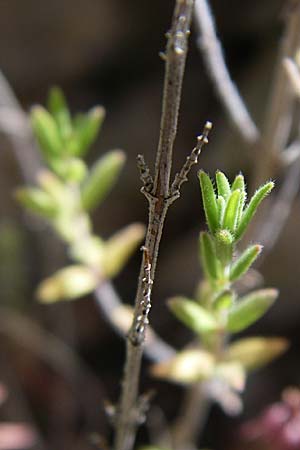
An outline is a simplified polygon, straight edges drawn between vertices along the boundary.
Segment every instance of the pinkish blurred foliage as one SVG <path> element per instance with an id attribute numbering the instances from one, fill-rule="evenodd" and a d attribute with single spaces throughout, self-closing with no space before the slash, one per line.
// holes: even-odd
<path id="1" fill-rule="evenodd" d="M 258 417 L 248 422 L 242 426 L 241 431 L 242 436 L 245 441 L 258 444 L 254 448 L 269 450 L 300 450 L 300 389 L 291 387 L 284 390 L 281 401 L 273 404 L 265 409 Z"/>
<path id="2" fill-rule="evenodd" d="M 36 442 L 37 437 L 36 434 L 32 428 L 26 424 L 20 423 L 2 423 L 0 426 L 0 450 L 13 450 L 29 448 L 33 446 Z"/>
<path id="3" fill-rule="evenodd" d="M 35 432 L 32 427 L 24 423 L 8 423 L 2 422 L 0 425 L 0 450 L 19 450 L 26 449 L 31 447 L 35 444 L 37 440 L 37 436 Z M 5 402 L 8 396 L 8 392 L 6 388 L 3 384 L 0 384 L 0 405 Z"/>

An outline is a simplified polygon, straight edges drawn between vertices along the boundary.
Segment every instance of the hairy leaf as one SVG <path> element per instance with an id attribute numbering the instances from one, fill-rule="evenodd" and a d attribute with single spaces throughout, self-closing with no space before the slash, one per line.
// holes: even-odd
<path id="1" fill-rule="evenodd" d="M 274 186 L 274 182 L 268 182 L 259 188 L 253 196 L 250 201 L 243 213 L 235 235 L 237 240 L 240 239 L 246 230 L 256 211 L 258 207 L 262 201 L 272 190 Z"/>
<path id="2" fill-rule="evenodd" d="M 231 194 L 227 202 L 224 214 L 222 228 L 226 229 L 233 233 L 234 234 L 237 225 L 238 219 L 239 208 L 240 200 L 241 193 L 240 190 L 236 190 L 231 193 Z"/>
<path id="3" fill-rule="evenodd" d="M 230 196 L 231 192 L 231 190 L 229 182 L 227 178 L 223 172 L 219 171 L 217 171 L 216 174 L 216 181 L 217 185 L 218 195 L 223 197 L 226 201 L 229 196 Z"/>
<path id="4" fill-rule="evenodd" d="M 257 258 L 260 253 L 261 253 L 262 247 L 261 245 L 252 245 L 247 248 L 237 259 L 232 265 L 230 269 L 230 281 L 234 281 L 238 280 L 241 276 L 245 274 Z"/>
<path id="5" fill-rule="evenodd" d="M 211 232 L 214 233 L 219 227 L 218 216 L 219 218 L 218 208 L 215 194 L 214 189 L 212 182 L 210 178 L 204 171 L 200 171 L 199 174 L 202 196 L 204 210 L 208 226 Z"/>

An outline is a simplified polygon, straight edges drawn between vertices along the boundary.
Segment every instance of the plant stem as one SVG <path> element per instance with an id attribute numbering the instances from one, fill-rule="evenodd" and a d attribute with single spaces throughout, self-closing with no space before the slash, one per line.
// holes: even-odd
<path id="1" fill-rule="evenodd" d="M 205 390 L 201 383 L 193 385 L 189 388 L 184 395 L 183 404 L 180 412 L 174 423 L 172 431 L 172 439 L 174 448 L 180 450 L 192 450 L 197 448 L 197 440 L 201 433 L 205 424 L 210 408 L 211 402 L 205 392 Z"/>
<path id="2" fill-rule="evenodd" d="M 149 218 L 145 244 L 146 252 L 144 252 L 139 278 L 135 302 L 135 309 L 133 321 L 127 338 L 125 367 L 120 400 L 117 410 L 114 446 L 114 450 L 130 450 L 133 446 L 138 425 L 143 418 L 138 403 L 138 391 L 140 371 L 147 320 L 147 313 L 141 324 L 139 318 L 143 317 L 145 298 L 145 286 L 144 282 L 147 259 L 150 266 L 150 278 L 153 283 L 160 242 L 167 210 L 174 199 L 169 197 L 173 146 L 176 134 L 181 93 L 187 50 L 187 45 L 194 0 L 177 0 L 173 16 L 172 25 L 168 38 L 165 60 L 166 64 L 160 134 L 155 167 L 154 187 L 151 192 L 144 192 L 149 202 Z"/>

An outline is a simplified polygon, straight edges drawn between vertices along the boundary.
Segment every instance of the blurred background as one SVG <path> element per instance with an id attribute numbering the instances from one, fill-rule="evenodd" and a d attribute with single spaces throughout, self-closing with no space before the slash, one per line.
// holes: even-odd
<path id="1" fill-rule="evenodd" d="M 88 157 L 91 163 L 107 150 L 117 148 L 125 149 L 128 161 L 117 186 L 94 216 L 95 231 L 106 237 L 132 221 L 147 221 L 147 204 L 141 193 L 135 157 L 142 152 L 149 164 L 153 164 L 158 138 L 164 65 L 158 54 L 163 50 L 174 4 L 174 0 L 66 0 L 38 1 L 0 0 L 0 67 L 23 108 L 28 111 L 33 104 L 45 102 L 49 86 L 58 85 L 65 91 L 72 112 L 84 111 L 98 103 L 106 107 L 107 115 L 100 137 Z M 0 410 L 0 418 L 4 421 L 27 422 L 38 432 L 38 440 L 32 448 L 57 450 L 103 448 L 102 436 L 109 437 L 111 428 L 104 414 L 104 401 L 117 401 L 124 354 L 124 343 L 113 331 L 98 311 L 92 297 L 50 306 L 39 305 L 34 298 L 34 290 L 38 282 L 66 264 L 65 248 L 45 225 L 35 225 L 14 201 L 13 190 L 24 182 L 10 136 L 0 131 L 0 174 L 1 178 L 0 225 L 0 380 L 10 394 Z M 213 449 L 242 448 L 234 437 L 239 424 L 258 413 L 263 407 L 278 399 L 284 386 L 299 384 L 300 307 L 299 236 L 299 198 L 295 200 L 288 220 L 279 238 L 262 261 L 260 269 L 266 285 L 280 288 L 280 299 L 269 313 L 248 332 L 254 334 L 284 336 L 291 340 L 291 348 L 283 358 L 250 377 L 245 395 L 245 413 L 239 418 L 227 418 L 217 406 L 213 408 L 201 444 Z M 262 126 L 288 3 L 280 0 L 226 1 L 213 0 L 212 6 L 232 77 L 237 83 L 258 126 Z M 178 169 L 192 148 L 205 120 L 212 120 L 214 126 L 210 141 L 200 159 L 200 166 L 212 173 L 221 168 L 231 179 L 240 169 L 248 178 L 250 187 L 259 152 L 242 139 L 229 120 L 215 92 L 196 44 L 197 34 L 194 26 L 191 36 L 175 154 L 174 170 Z M 189 334 L 169 313 L 165 305 L 166 298 L 175 294 L 192 295 L 201 276 L 197 255 L 197 237 L 204 224 L 198 182 L 195 169 L 182 191 L 182 196 L 169 211 L 162 242 L 151 315 L 152 325 L 163 338 L 179 348 L 189 340 Z M 141 391 L 154 387 L 156 393 L 153 402 L 161 407 L 169 421 L 174 417 L 183 392 L 181 388 L 151 379 L 148 372 L 149 362 L 144 362 Z M 126 304 L 134 300 L 140 257 L 138 252 L 115 281 L 115 285 Z M 138 435 L 142 443 L 151 432 L 144 427 Z M 280 191 L 280 176 L 275 190 Z M 31 153 L 29 165 L 34 166 Z"/>

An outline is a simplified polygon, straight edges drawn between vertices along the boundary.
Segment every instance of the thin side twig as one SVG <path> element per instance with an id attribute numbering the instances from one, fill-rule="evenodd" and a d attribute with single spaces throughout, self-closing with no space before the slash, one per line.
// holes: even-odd
<path id="1" fill-rule="evenodd" d="M 17 161 L 25 181 L 29 183 L 33 181 L 37 172 L 41 165 L 38 154 L 35 150 L 35 146 L 27 115 L 22 108 L 9 84 L 1 71 L 0 72 L 0 131 L 7 135 L 12 144 L 14 155 Z"/>
<path id="2" fill-rule="evenodd" d="M 188 181 L 187 177 L 193 165 L 197 164 L 199 156 L 204 145 L 208 143 L 208 135 L 212 127 L 212 123 L 208 121 L 205 125 L 203 131 L 201 135 L 197 137 L 197 143 L 191 153 L 187 158 L 181 170 L 176 175 L 171 187 L 171 192 L 173 195 L 180 194 L 180 188 L 184 182 Z"/>
<path id="3" fill-rule="evenodd" d="M 164 60 L 166 65 L 160 133 L 155 166 L 154 186 L 152 192 L 146 192 L 142 189 L 149 203 L 149 216 L 145 244 L 148 254 L 143 256 L 136 294 L 134 316 L 127 338 L 125 366 L 120 399 L 117 407 L 114 446 L 114 450 L 130 450 L 134 443 L 135 437 L 141 414 L 138 410 L 138 392 L 140 372 L 146 328 L 146 324 L 140 325 L 140 318 L 143 314 L 144 308 L 144 287 L 145 269 L 149 262 L 151 266 L 150 279 L 154 281 L 158 252 L 167 210 L 174 200 L 170 194 L 170 181 L 173 147 L 177 129 L 178 115 L 181 97 L 182 84 L 185 67 L 189 30 L 194 3 L 194 0 L 176 0 L 171 29 L 167 36 L 167 46 Z"/>
<path id="4" fill-rule="evenodd" d="M 222 46 L 220 41 L 217 36 L 216 27 L 212 12 L 208 0 L 196 0 L 195 7 L 195 15 L 196 23 L 200 31 L 200 35 L 197 41 L 200 50 L 202 54 L 210 77 L 213 83 L 221 101 L 230 119 L 241 135 L 248 143 L 252 144 L 258 141 L 260 134 L 237 87 L 231 78 L 225 62 Z"/>

